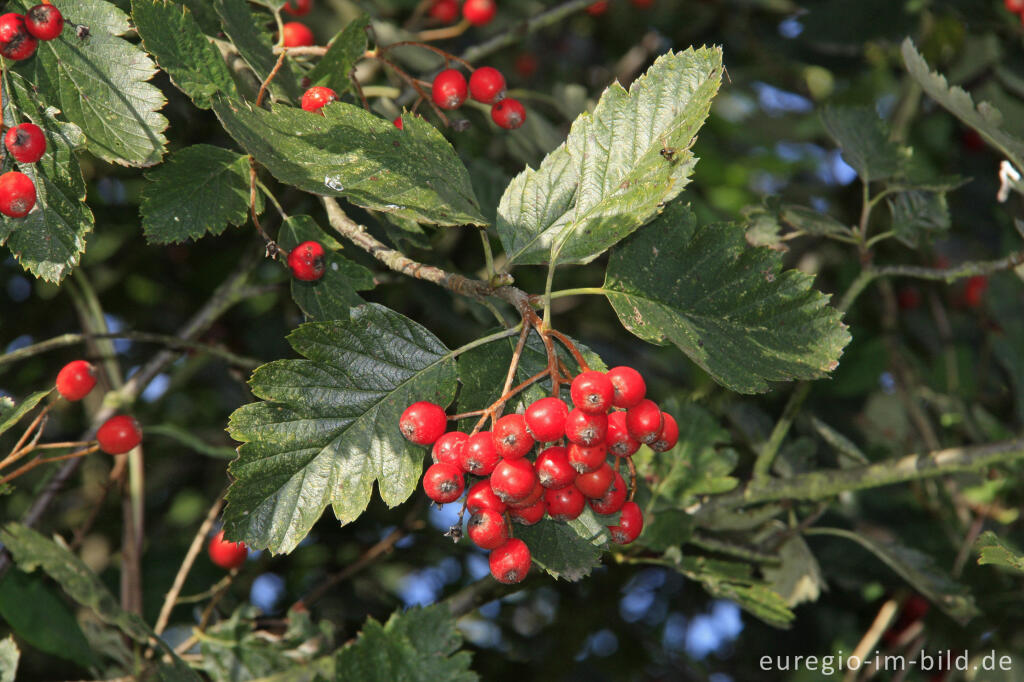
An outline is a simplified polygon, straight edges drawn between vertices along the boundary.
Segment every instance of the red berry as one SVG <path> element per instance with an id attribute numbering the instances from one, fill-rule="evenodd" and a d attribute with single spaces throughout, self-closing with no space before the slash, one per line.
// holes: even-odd
<path id="1" fill-rule="evenodd" d="M 208 553 L 212 562 L 224 569 L 231 570 L 238 568 L 245 562 L 248 552 L 247 546 L 241 542 L 229 542 L 224 539 L 224 531 L 222 530 L 212 537 L 208 545 Z"/>
<path id="2" fill-rule="evenodd" d="M 508 503 L 509 510 L 521 508 L 525 508 L 533 506 L 537 501 L 543 497 L 546 489 L 537 480 L 534 485 L 529 495 L 524 499 Z"/>
<path id="3" fill-rule="evenodd" d="M 492 119 L 499 127 L 506 129 L 517 129 L 522 125 L 526 117 L 526 113 L 522 104 L 517 100 L 513 98 L 506 98 L 492 105 L 491 113 Z"/>
<path id="4" fill-rule="evenodd" d="M 16 160 L 22 163 L 34 163 L 44 156 L 47 145 L 44 133 L 40 127 L 32 123 L 23 123 L 9 129 L 5 135 L 4 142 L 7 149 Z"/>
<path id="5" fill-rule="evenodd" d="M 520 502 L 526 499 L 531 495 L 538 480 L 532 463 L 524 458 L 509 460 L 501 460 L 494 469 L 490 476 L 490 486 L 497 497 L 507 504 Z"/>
<path id="6" fill-rule="evenodd" d="M 30 34 L 27 28 L 24 15 L 15 13 L 6 13 L 0 16 L 0 54 L 9 59 L 17 61 L 26 59 L 34 53 L 38 44 L 37 40 Z"/>
<path id="7" fill-rule="evenodd" d="M 496 16 L 497 8 L 496 3 L 492 0 L 465 0 L 462 9 L 463 17 L 471 24 L 475 26 L 481 26 L 490 22 Z"/>
<path id="8" fill-rule="evenodd" d="M 520 508 L 509 508 L 509 517 L 516 523 L 527 526 L 533 525 L 542 520 L 547 510 L 545 499 L 542 495 L 535 503 L 529 506 Z"/>
<path id="9" fill-rule="evenodd" d="M 430 445 L 437 441 L 444 432 L 447 422 L 447 417 L 443 409 L 438 405 L 424 401 L 419 401 L 409 406 L 402 414 L 399 420 L 399 426 L 403 435 L 412 442 L 421 445 Z"/>
<path id="10" fill-rule="evenodd" d="M 642 443 L 649 444 L 654 442 L 662 430 L 663 420 L 661 411 L 653 401 L 645 399 L 626 411 L 626 423 L 629 436 Z"/>
<path id="11" fill-rule="evenodd" d="M 618 525 L 608 527 L 612 540 L 618 544 L 626 545 L 634 541 L 640 534 L 643 528 L 643 516 L 639 507 L 635 502 L 629 501 L 622 506 L 620 517 Z"/>
<path id="12" fill-rule="evenodd" d="M 487 509 L 495 511 L 499 513 L 504 513 L 506 509 L 506 505 L 495 495 L 488 480 L 481 480 L 471 486 L 467 494 L 467 509 L 470 514 L 474 514 L 482 510 Z"/>
<path id="13" fill-rule="evenodd" d="M 556 521 L 570 521 L 579 517 L 585 506 L 586 502 L 582 493 L 574 485 L 555 490 L 548 490 L 545 494 L 545 499 L 548 514 Z"/>
<path id="14" fill-rule="evenodd" d="M 404 122 L 401 116 L 397 116 L 393 121 L 393 125 L 400 130 L 404 130 Z"/>
<path id="15" fill-rule="evenodd" d="M 293 16 L 303 16 L 307 14 L 312 10 L 313 0 L 288 0 L 283 8 L 284 12 Z"/>
<path id="16" fill-rule="evenodd" d="M 294 278 L 303 281 L 316 281 L 322 278 L 326 271 L 324 246 L 316 241 L 306 241 L 295 247 L 287 256 L 288 265 Z"/>
<path id="17" fill-rule="evenodd" d="M 435 463 L 440 462 L 444 462 L 461 468 L 462 458 L 468 435 L 457 431 L 444 433 L 434 444 L 432 450 L 432 458 Z"/>
<path id="18" fill-rule="evenodd" d="M 570 393 L 573 404 L 578 409 L 586 413 L 595 414 L 605 413 L 611 408 L 614 391 L 612 384 L 604 373 L 597 371 L 588 371 L 580 374 L 572 381 Z"/>
<path id="19" fill-rule="evenodd" d="M 140 426 L 134 418 L 126 415 L 118 415 L 108 419 L 97 431 L 96 438 L 102 451 L 108 454 L 115 455 L 127 453 L 141 442 L 142 434 Z"/>
<path id="20" fill-rule="evenodd" d="M 662 428 L 655 440 L 649 444 L 649 447 L 656 452 L 665 452 L 674 448 L 678 441 L 679 435 L 679 429 L 676 421 L 671 415 L 666 412 L 662 412 L 663 422 Z"/>
<path id="21" fill-rule="evenodd" d="M 60 11 L 51 4 L 39 4 L 28 10 L 25 16 L 26 29 L 31 35 L 39 40 L 48 41 L 57 38 L 61 33 L 65 23 L 64 18 Z"/>
<path id="22" fill-rule="evenodd" d="M 507 526 L 503 515 L 495 511 L 486 509 L 475 513 L 470 517 L 467 527 L 470 539 L 480 548 L 489 550 L 494 549 L 504 544 L 509 538 Z"/>
<path id="23" fill-rule="evenodd" d="M 486 66 L 478 68 L 471 74 L 468 85 L 470 94 L 474 100 L 487 104 L 491 104 L 504 97 L 506 86 L 506 81 L 502 73 L 493 67 Z"/>
<path id="24" fill-rule="evenodd" d="M 612 514 L 619 511 L 623 506 L 627 499 L 628 491 L 626 483 L 619 473 L 615 472 L 613 483 L 606 492 L 600 499 L 592 499 L 589 503 L 591 507 L 596 513 L 604 515 Z"/>
<path id="25" fill-rule="evenodd" d="M 26 175 L 17 171 L 10 171 L 0 176 L 0 213 L 10 217 L 20 218 L 26 216 L 36 204 L 36 194 L 34 182 Z"/>
<path id="26" fill-rule="evenodd" d="M 607 454 L 607 447 L 603 442 L 593 446 L 583 446 L 573 443 L 568 447 L 567 458 L 569 463 L 576 472 L 581 474 L 593 471 L 599 468 L 605 463 Z"/>
<path id="27" fill-rule="evenodd" d="M 525 418 L 522 414 L 510 414 L 502 417 L 494 424 L 493 431 L 494 444 L 499 456 L 508 459 L 512 459 L 525 456 L 536 443 L 527 430 Z"/>
<path id="28" fill-rule="evenodd" d="M 301 108 L 306 111 L 311 112 L 318 112 L 323 116 L 322 108 L 328 104 L 338 100 L 338 95 L 333 89 L 321 86 L 315 86 L 306 90 L 301 99 Z"/>
<path id="29" fill-rule="evenodd" d="M 612 403 L 615 407 L 628 408 L 635 406 L 646 396 L 646 385 L 640 373 L 628 366 L 619 366 L 608 371 L 606 375 L 612 384 L 614 393 Z"/>
<path id="30" fill-rule="evenodd" d="M 432 99 L 440 108 L 449 110 L 457 108 L 463 104 L 467 97 L 468 87 L 465 77 L 457 70 L 449 68 L 443 70 L 435 76 L 432 85 Z"/>
<path id="31" fill-rule="evenodd" d="M 530 432 L 538 442 L 552 442 L 561 438 L 565 433 L 566 419 L 569 413 L 568 407 L 563 400 L 552 397 L 538 399 L 525 410 L 525 421 Z"/>
<path id="32" fill-rule="evenodd" d="M 549 489 L 559 489 L 571 485 L 575 480 L 577 473 L 568 459 L 566 448 L 555 446 L 543 451 L 538 457 L 535 464 L 535 468 L 540 484 Z"/>
<path id="33" fill-rule="evenodd" d="M 586 497 L 592 499 L 601 499 L 608 491 L 612 485 L 615 479 L 615 471 L 606 463 L 594 471 L 579 475 L 574 484 L 577 489 Z"/>
<path id="34" fill-rule="evenodd" d="M 424 490 L 430 499 L 441 504 L 453 502 L 460 497 L 464 489 L 464 481 L 462 472 L 454 465 L 442 462 L 431 465 L 424 474 L 423 481 Z"/>
<path id="35" fill-rule="evenodd" d="M 84 360 L 75 360 L 65 365 L 59 372 L 56 379 L 56 389 L 66 400 L 74 402 L 83 399 L 94 387 L 97 381 L 94 368 L 91 364 Z"/>
<path id="36" fill-rule="evenodd" d="M 592 16 L 599 16 L 603 14 L 607 11 L 609 4 L 609 0 L 602 0 L 593 3 L 586 8 L 587 13 Z"/>
<path id="37" fill-rule="evenodd" d="M 626 412 L 616 411 L 608 414 L 608 424 L 606 436 L 606 443 L 609 451 L 613 455 L 621 457 L 631 457 L 639 448 L 641 444 L 629 435 L 626 423 Z"/>
<path id="38" fill-rule="evenodd" d="M 897 299 L 898 305 L 901 310 L 912 310 L 918 308 L 921 302 L 921 296 L 919 291 L 916 287 L 908 286 L 900 289 L 897 294 Z"/>
<path id="39" fill-rule="evenodd" d="M 565 428 L 565 435 L 573 443 L 585 446 L 593 446 L 604 443 L 607 431 L 608 419 L 606 413 L 594 414 L 589 414 L 578 409 L 572 410 L 567 416 Z"/>
<path id="40" fill-rule="evenodd" d="M 303 47 L 315 45 L 315 38 L 311 29 L 301 22 L 286 22 L 282 28 L 282 45 L 289 48 L 294 47 Z"/>
<path id="41" fill-rule="evenodd" d="M 964 301 L 968 307 L 978 307 L 982 304 L 983 298 L 988 286 L 988 278 L 983 275 L 976 275 L 967 279 L 964 294 Z"/>
<path id="42" fill-rule="evenodd" d="M 428 11 L 429 16 L 436 21 L 442 24 L 452 24 L 458 19 L 459 11 L 459 5 L 457 0 L 435 0 Z"/>
<path id="43" fill-rule="evenodd" d="M 492 551 L 489 557 L 489 564 L 492 576 L 500 582 L 507 584 L 514 584 L 522 581 L 526 576 L 530 568 L 531 562 L 530 552 L 525 542 L 517 538 L 511 538 L 503 545 Z"/>
<path id="44" fill-rule="evenodd" d="M 469 437 L 464 448 L 461 464 L 462 468 L 465 472 L 479 476 L 485 476 L 491 474 L 501 458 L 496 450 L 492 432 L 484 431 Z"/>
<path id="45" fill-rule="evenodd" d="M 1010 12 L 1015 13 L 1020 13 L 1024 12 L 1024 0 L 1004 0 L 1004 4 L 1006 9 Z"/>

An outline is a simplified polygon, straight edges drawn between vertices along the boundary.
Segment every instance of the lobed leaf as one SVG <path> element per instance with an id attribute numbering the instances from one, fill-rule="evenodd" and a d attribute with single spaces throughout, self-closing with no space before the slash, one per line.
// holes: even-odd
<path id="1" fill-rule="evenodd" d="M 906 159 L 900 147 L 889 141 L 883 122 L 872 109 L 861 107 L 826 107 L 822 112 L 821 117 L 827 131 L 840 147 L 847 163 L 857 171 L 859 177 L 865 182 L 893 177 L 903 172 Z"/>
<path id="2" fill-rule="evenodd" d="M 7 625 L 34 648 L 47 654 L 65 659 L 86 668 L 96 665 L 96 659 L 74 613 L 46 582 L 43 576 L 35 574 L 27 574 L 18 570 L 11 570 L 0 581 L 0 614 Z"/>
<path id="3" fill-rule="evenodd" d="M 892 195 L 887 200 L 892 218 L 892 230 L 900 241 L 911 247 L 919 247 L 927 238 L 928 242 L 951 228 L 951 218 L 944 193 L 918 190 L 910 190 Z"/>
<path id="4" fill-rule="evenodd" d="M 563 579 L 574 582 L 588 576 L 593 568 L 600 565 L 601 554 L 607 548 L 610 538 L 606 523 L 613 523 L 609 517 L 603 520 L 586 507 L 577 519 L 567 523 L 546 518 L 533 526 L 516 526 L 514 534 L 528 544 L 533 562 L 556 579 Z"/>
<path id="5" fill-rule="evenodd" d="M 976 543 L 974 548 L 979 552 L 978 565 L 984 565 L 989 564 L 1011 569 L 1019 573 L 1024 573 L 1024 555 L 1010 546 L 992 531 L 987 531 L 981 535 Z"/>
<path id="6" fill-rule="evenodd" d="M 336 91 L 339 95 L 346 91 L 353 89 L 351 73 L 357 62 L 363 58 L 368 44 L 366 30 L 372 20 L 368 15 L 364 13 L 352 20 L 335 37 L 328 45 L 327 50 L 307 76 L 312 86 L 326 86 Z"/>
<path id="7" fill-rule="evenodd" d="M 212 0 L 213 9 L 220 18 L 223 29 L 240 55 L 255 73 L 260 82 L 265 81 L 279 60 L 274 54 L 271 38 L 261 25 L 262 19 L 271 19 L 267 14 L 255 15 L 250 9 L 246 0 Z M 270 92 L 275 96 L 298 101 L 302 94 L 290 63 L 286 60 L 269 86 Z"/>

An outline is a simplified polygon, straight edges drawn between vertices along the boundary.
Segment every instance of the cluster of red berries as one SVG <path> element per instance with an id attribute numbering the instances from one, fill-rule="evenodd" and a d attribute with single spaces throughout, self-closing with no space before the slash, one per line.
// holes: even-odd
<path id="1" fill-rule="evenodd" d="M 573 379 L 570 390 L 573 409 L 557 397 L 544 397 L 530 404 L 523 414 L 509 414 L 494 421 L 493 430 L 469 434 L 446 430 L 447 416 L 440 406 L 427 402 L 414 402 L 400 416 L 399 427 L 406 439 L 421 445 L 432 445 L 433 463 L 422 478 L 425 492 L 433 501 L 444 504 L 457 500 L 464 492 L 466 474 L 482 478 L 469 487 L 465 507 L 470 513 L 468 535 L 475 544 L 490 551 L 491 574 L 502 583 L 517 583 L 527 575 L 532 557 L 524 541 L 512 537 L 510 521 L 532 526 L 546 516 L 558 521 L 576 520 L 587 504 L 600 515 L 621 512 L 618 524 L 608 527 L 612 538 L 619 545 L 633 542 L 643 529 L 643 516 L 617 466 L 621 458 L 630 458 L 643 443 L 659 453 L 675 447 L 679 434 L 676 420 L 646 397 L 646 384 L 637 370 L 623 366 L 604 372 L 587 370 Z M 526 456 L 541 443 L 534 461 Z"/>
<path id="2" fill-rule="evenodd" d="M 519 101 L 505 96 L 506 82 L 504 75 L 493 67 L 486 66 L 474 69 L 468 81 L 461 72 L 453 68 L 447 68 L 438 73 L 432 82 L 431 95 L 435 104 L 442 109 L 451 110 L 458 108 L 470 97 L 479 102 L 491 105 L 491 119 L 499 126 L 505 129 L 516 129 L 522 125 L 526 117 L 525 109 Z"/>
<path id="3" fill-rule="evenodd" d="M 127 415 L 116 415 L 105 421 L 97 431 L 96 436 L 100 449 L 108 454 L 117 455 L 127 453 L 138 445 L 142 438 L 141 427 L 135 419 Z M 85 360 L 75 360 L 64 366 L 57 375 L 56 388 L 59 394 L 70 402 L 80 401 L 92 391 L 97 382 L 95 368 Z"/>
<path id="4" fill-rule="evenodd" d="M 32 7 L 25 14 L 7 13 L 0 15 L 0 55 L 15 61 L 27 59 L 35 53 L 39 40 L 48 41 L 57 38 L 62 32 L 65 21 L 60 11 L 49 2 Z M 8 217 L 19 218 L 26 216 L 36 204 L 36 187 L 29 176 L 17 171 L 9 171 L 0 176 L 0 212 Z M 36 163 L 46 152 L 46 140 L 42 130 L 34 123 L 22 123 L 9 129 L 4 137 L 4 145 L 13 158 L 20 163 Z"/>
<path id="5" fill-rule="evenodd" d="M 208 555 L 213 563 L 227 570 L 236 569 L 244 563 L 248 554 L 248 549 L 244 542 L 229 542 L 224 539 L 224 533 L 222 529 L 210 539 L 207 547 Z"/>
<path id="6" fill-rule="evenodd" d="M 1024 23 L 1024 0 L 1004 0 L 1005 7 L 1009 12 L 1020 15 L 1022 23 Z"/>
<path id="7" fill-rule="evenodd" d="M 491 22 L 497 13 L 497 6 L 494 0 L 465 0 L 461 7 L 461 13 L 464 20 L 473 26 L 482 26 Z M 457 20 L 460 13 L 459 0 L 434 0 L 428 11 L 429 16 L 436 21 L 443 24 L 452 24 Z"/>

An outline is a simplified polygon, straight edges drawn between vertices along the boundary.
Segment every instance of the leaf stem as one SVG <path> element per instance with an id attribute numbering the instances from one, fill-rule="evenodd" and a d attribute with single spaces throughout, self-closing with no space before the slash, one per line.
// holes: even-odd
<path id="1" fill-rule="evenodd" d="M 488 343 L 512 336 L 520 332 L 523 326 L 522 321 L 521 323 L 509 328 L 481 338 L 466 344 L 450 352 L 449 357 L 454 358 L 472 349 Z"/>
<path id="2" fill-rule="evenodd" d="M 608 290 L 602 287 L 583 287 L 579 288 L 572 288 L 551 292 L 546 296 L 552 300 L 565 297 L 580 295 L 605 295 Z"/>
<path id="3" fill-rule="evenodd" d="M 480 227 L 478 231 L 480 235 L 485 259 L 485 270 L 487 281 L 493 281 L 496 273 L 494 263 L 493 254 L 488 234 L 486 228 Z"/>

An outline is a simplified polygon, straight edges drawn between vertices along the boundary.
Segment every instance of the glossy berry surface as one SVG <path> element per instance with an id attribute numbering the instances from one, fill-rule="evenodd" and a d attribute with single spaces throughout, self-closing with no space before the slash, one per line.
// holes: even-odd
<path id="1" fill-rule="evenodd" d="M 462 9 L 463 17 L 471 24 L 475 26 L 480 26 L 488 24 L 493 19 L 497 12 L 497 6 L 494 0 L 465 0 Z"/>
<path id="2" fill-rule="evenodd" d="M 586 502 L 582 493 L 575 486 L 570 486 L 557 490 L 550 490 L 545 493 L 545 500 L 549 516 L 556 521 L 570 521 L 579 517 L 583 510 Z"/>
<path id="3" fill-rule="evenodd" d="M 333 89 L 321 86 L 315 86 L 306 90 L 301 99 L 301 108 L 306 111 L 324 113 L 319 110 L 328 104 L 338 99 L 337 93 Z"/>
<path id="4" fill-rule="evenodd" d="M 609 490 L 615 479 L 615 473 L 609 465 L 606 463 L 599 468 L 593 471 L 578 476 L 574 485 L 584 496 L 590 499 L 601 499 Z"/>
<path id="5" fill-rule="evenodd" d="M 127 453 L 139 444 L 142 438 L 142 433 L 139 423 L 133 418 L 126 415 L 118 415 L 108 419 L 97 431 L 96 438 L 102 451 L 108 454 L 115 455 Z"/>
<path id="6" fill-rule="evenodd" d="M 563 400 L 552 397 L 546 397 L 536 401 L 527 408 L 524 415 L 528 429 L 537 442 L 552 442 L 561 438 L 565 433 L 566 419 L 569 413 L 568 407 Z"/>
<path id="7" fill-rule="evenodd" d="M 508 531 L 503 515 L 495 511 L 485 509 L 473 514 L 469 519 L 467 529 L 469 537 L 478 547 L 489 550 L 498 548 L 508 540 Z"/>
<path id="8" fill-rule="evenodd" d="M 432 452 L 432 458 L 435 463 L 440 462 L 444 462 L 455 466 L 460 467 L 466 442 L 468 439 L 468 435 L 461 432 L 456 431 L 445 433 L 439 437 L 433 445 Z"/>
<path id="9" fill-rule="evenodd" d="M 403 435 L 412 442 L 421 445 L 430 445 L 437 441 L 444 432 L 448 420 L 444 411 L 439 405 L 424 401 L 419 401 L 406 408 L 399 420 L 399 427 Z"/>
<path id="10" fill-rule="evenodd" d="M 586 413 L 597 414 L 605 414 L 612 405 L 614 390 L 610 381 L 604 373 L 590 370 L 582 373 L 573 379 L 570 389 L 571 400 L 576 408 Z"/>
<path id="11" fill-rule="evenodd" d="M 400 130 L 404 130 L 404 122 L 401 116 L 397 116 L 393 121 L 393 125 Z"/>
<path id="12" fill-rule="evenodd" d="M 629 501 L 622 506 L 619 524 L 615 526 L 608 526 L 613 542 L 624 545 L 633 542 L 641 534 L 643 527 L 643 516 L 639 507 L 636 503 Z"/>
<path id="13" fill-rule="evenodd" d="M 558 446 L 554 446 L 546 449 L 538 456 L 535 465 L 535 470 L 542 486 L 549 489 L 559 489 L 571 485 L 575 480 L 577 472 L 569 461 L 566 448 Z"/>
<path id="14" fill-rule="evenodd" d="M 313 0 L 288 0 L 284 6 L 283 11 L 288 14 L 294 16 L 303 16 L 307 14 L 311 11 L 313 4 Z"/>
<path id="15" fill-rule="evenodd" d="M 4 136 L 4 143 L 8 151 L 19 163 L 34 163 L 44 156 L 47 145 L 44 133 L 40 127 L 32 123 L 26 122 L 10 128 Z"/>
<path id="16" fill-rule="evenodd" d="M 69 401 L 77 401 L 83 399 L 95 386 L 97 381 L 94 366 L 84 360 L 75 360 L 65 365 L 59 372 L 56 379 L 56 388 L 60 395 Z"/>
<path id="17" fill-rule="evenodd" d="M 509 515 L 513 522 L 527 526 L 533 525 L 542 520 L 547 511 L 545 499 L 542 495 L 538 500 L 531 505 L 524 507 L 509 509 Z"/>
<path id="18" fill-rule="evenodd" d="M 663 424 L 662 428 L 655 440 L 649 444 L 649 447 L 656 452 L 665 452 L 673 448 L 677 444 L 679 436 L 679 429 L 676 420 L 668 413 L 662 412 Z"/>
<path id="19" fill-rule="evenodd" d="M 214 564 L 227 570 L 232 570 L 237 568 L 245 562 L 248 552 L 247 546 L 241 542 L 229 542 L 224 539 L 224 531 L 222 530 L 211 538 L 207 548 L 209 557 Z"/>
<path id="20" fill-rule="evenodd" d="M 604 443 L 607 431 L 608 419 L 606 413 L 590 414 L 577 409 L 572 410 L 566 418 L 565 431 L 566 437 L 573 443 L 585 446 L 593 446 Z"/>
<path id="21" fill-rule="evenodd" d="M 294 278 L 301 281 L 316 281 L 322 278 L 326 271 L 324 247 L 319 242 L 313 241 L 306 241 L 295 247 L 287 256 L 287 263 Z"/>
<path id="22" fill-rule="evenodd" d="M 10 171 L 0 176 L 0 212 L 7 216 L 18 218 L 23 217 L 29 213 L 36 203 L 36 192 L 34 183 L 28 176 L 17 171 Z"/>
<path id="23" fill-rule="evenodd" d="M 607 455 L 607 447 L 603 442 L 593 446 L 584 446 L 574 443 L 569 446 L 567 453 L 567 458 L 570 465 L 576 472 L 581 474 L 593 471 L 599 468 L 605 463 Z"/>
<path id="24" fill-rule="evenodd" d="M 34 54 L 39 42 L 29 32 L 23 15 L 15 13 L 6 13 L 0 16 L 0 54 L 9 59 L 17 61 L 26 59 Z"/>
<path id="25" fill-rule="evenodd" d="M 57 8 L 50 4 L 39 4 L 28 10 L 25 15 L 26 30 L 36 39 L 46 41 L 53 40 L 61 34 L 65 23 L 63 15 Z"/>
<path id="26" fill-rule="evenodd" d="M 500 71 L 492 67 L 486 66 L 476 69 L 471 75 L 468 84 L 470 95 L 474 100 L 487 104 L 492 104 L 503 97 L 506 89 L 506 80 Z"/>
<path id="27" fill-rule="evenodd" d="M 285 47 L 305 47 L 315 45 L 315 38 L 311 29 L 301 22 L 286 22 L 282 28 L 282 45 Z"/>
<path id="28" fill-rule="evenodd" d="M 603 496 L 599 499 L 592 499 L 589 503 L 591 507 L 596 513 L 605 515 L 612 514 L 619 511 L 623 506 L 627 500 L 628 492 L 627 485 L 621 475 L 616 472 L 612 484 Z"/>
<path id="29" fill-rule="evenodd" d="M 514 584 L 522 581 L 528 573 L 531 565 L 531 555 L 526 543 L 517 538 L 511 538 L 506 543 L 492 551 L 489 557 L 489 565 L 492 576 L 500 582 L 507 584 Z"/>
<path id="30" fill-rule="evenodd" d="M 431 19 L 443 24 L 453 24 L 458 18 L 460 9 L 457 0 L 435 0 L 428 10 L 428 14 Z"/>
<path id="31" fill-rule="evenodd" d="M 523 499 L 508 503 L 508 509 L 518 509 L 530 507 L 543 497 L 546 489 L 539 483 L 539 480 L 535 480 L 534 485 L 529 494 Z"/>
<path id="32" fill-rule="evenodd" d="M 468 94 L 468 86 L 465 78 L 461 72 L 450 68 L 441 71 L 433 80 L 431 96 L 435 104 L 439 107 L 447 110 L 456 109 L 464 103 Z"/>
<path id="33" fill-rule="evenodd" d="M 536 443 L 527 429 L 525 418 L 522 414 L 509 414 L 498 419 L 493 428 L 493 437 L 498 456 L 508 459 L 512 459 L 525 456 Z"/>
<path id="34" fill-rule="evenodd" d="M 468 473 L 480 476 L 485 476 L 491 474 L 501 458 L 497 453 L 492 432 L 484 431 L 469 437 L 464 448 L 462 460 L 462 469 Z"/>
<path id="35" fill-rule="evenodd" d="M 437 463 L 430 466 L 425 473 L 423 479 L 424 490 L 429 498 L 437 503 L 444 504 L 457 500 L 461 495 L 464 489 L 464 481 L 462 471 L 452 464 L 444 463 Z"/>
<path id="36" fill-rule="evenodd" d="M 626 425 L 630 436 L 641 443 L 649 444 L 655 441 L 662 430 L 663 420 L 661 411 L 653 401 L 645 399 L 626 411 Z"/>
<path id="37" fill-rule="evenodd" d="M 489 479 L 491 488 L 497 497 L 507 504 L 520 502 L 528 498 L 533 491 L 538 479 L 532 463 L 524 458 L 510 460 L 501 460 L 494 469 Z"/>
<path id="38" fill-rule="evenodd" d="M 485 509 L 489 509 L 503 514 L 506 509 L 505 503 L 495 495 L 488 480 L 481 480 L 471 486 L 468 491 L 466 503 L 468 512 L 472 514 Z"/>
<path id="39" fill-rule="evenodd" d="M 631 367 L 619 366 L 608 371 L 606 375 L 613 387 L 613 406 L 621 408 L 628 408 L 637 404 L 644 399 L 646 392 L 646 385 L 640 373 Z"/>
<path id="40" fill-rule="evenodd" d="M 609 451 L 613 456 L 630 457 L 638 450 L 641 444 L 629 434 L 626 423 L 626 412 L 616 411 L 608 414 L 608 423 L 606 435 L 606 443 Z"/>
<path id="41" fill-rule="evenodd" d="M 526 115 L 525 109 L 519 101 L 513 98 L 506 98 L 492 105 L 491 114 L 492 120 L 500 127 L 506 129 L 516 129 L 522 126 L 525 121 Z"/>

